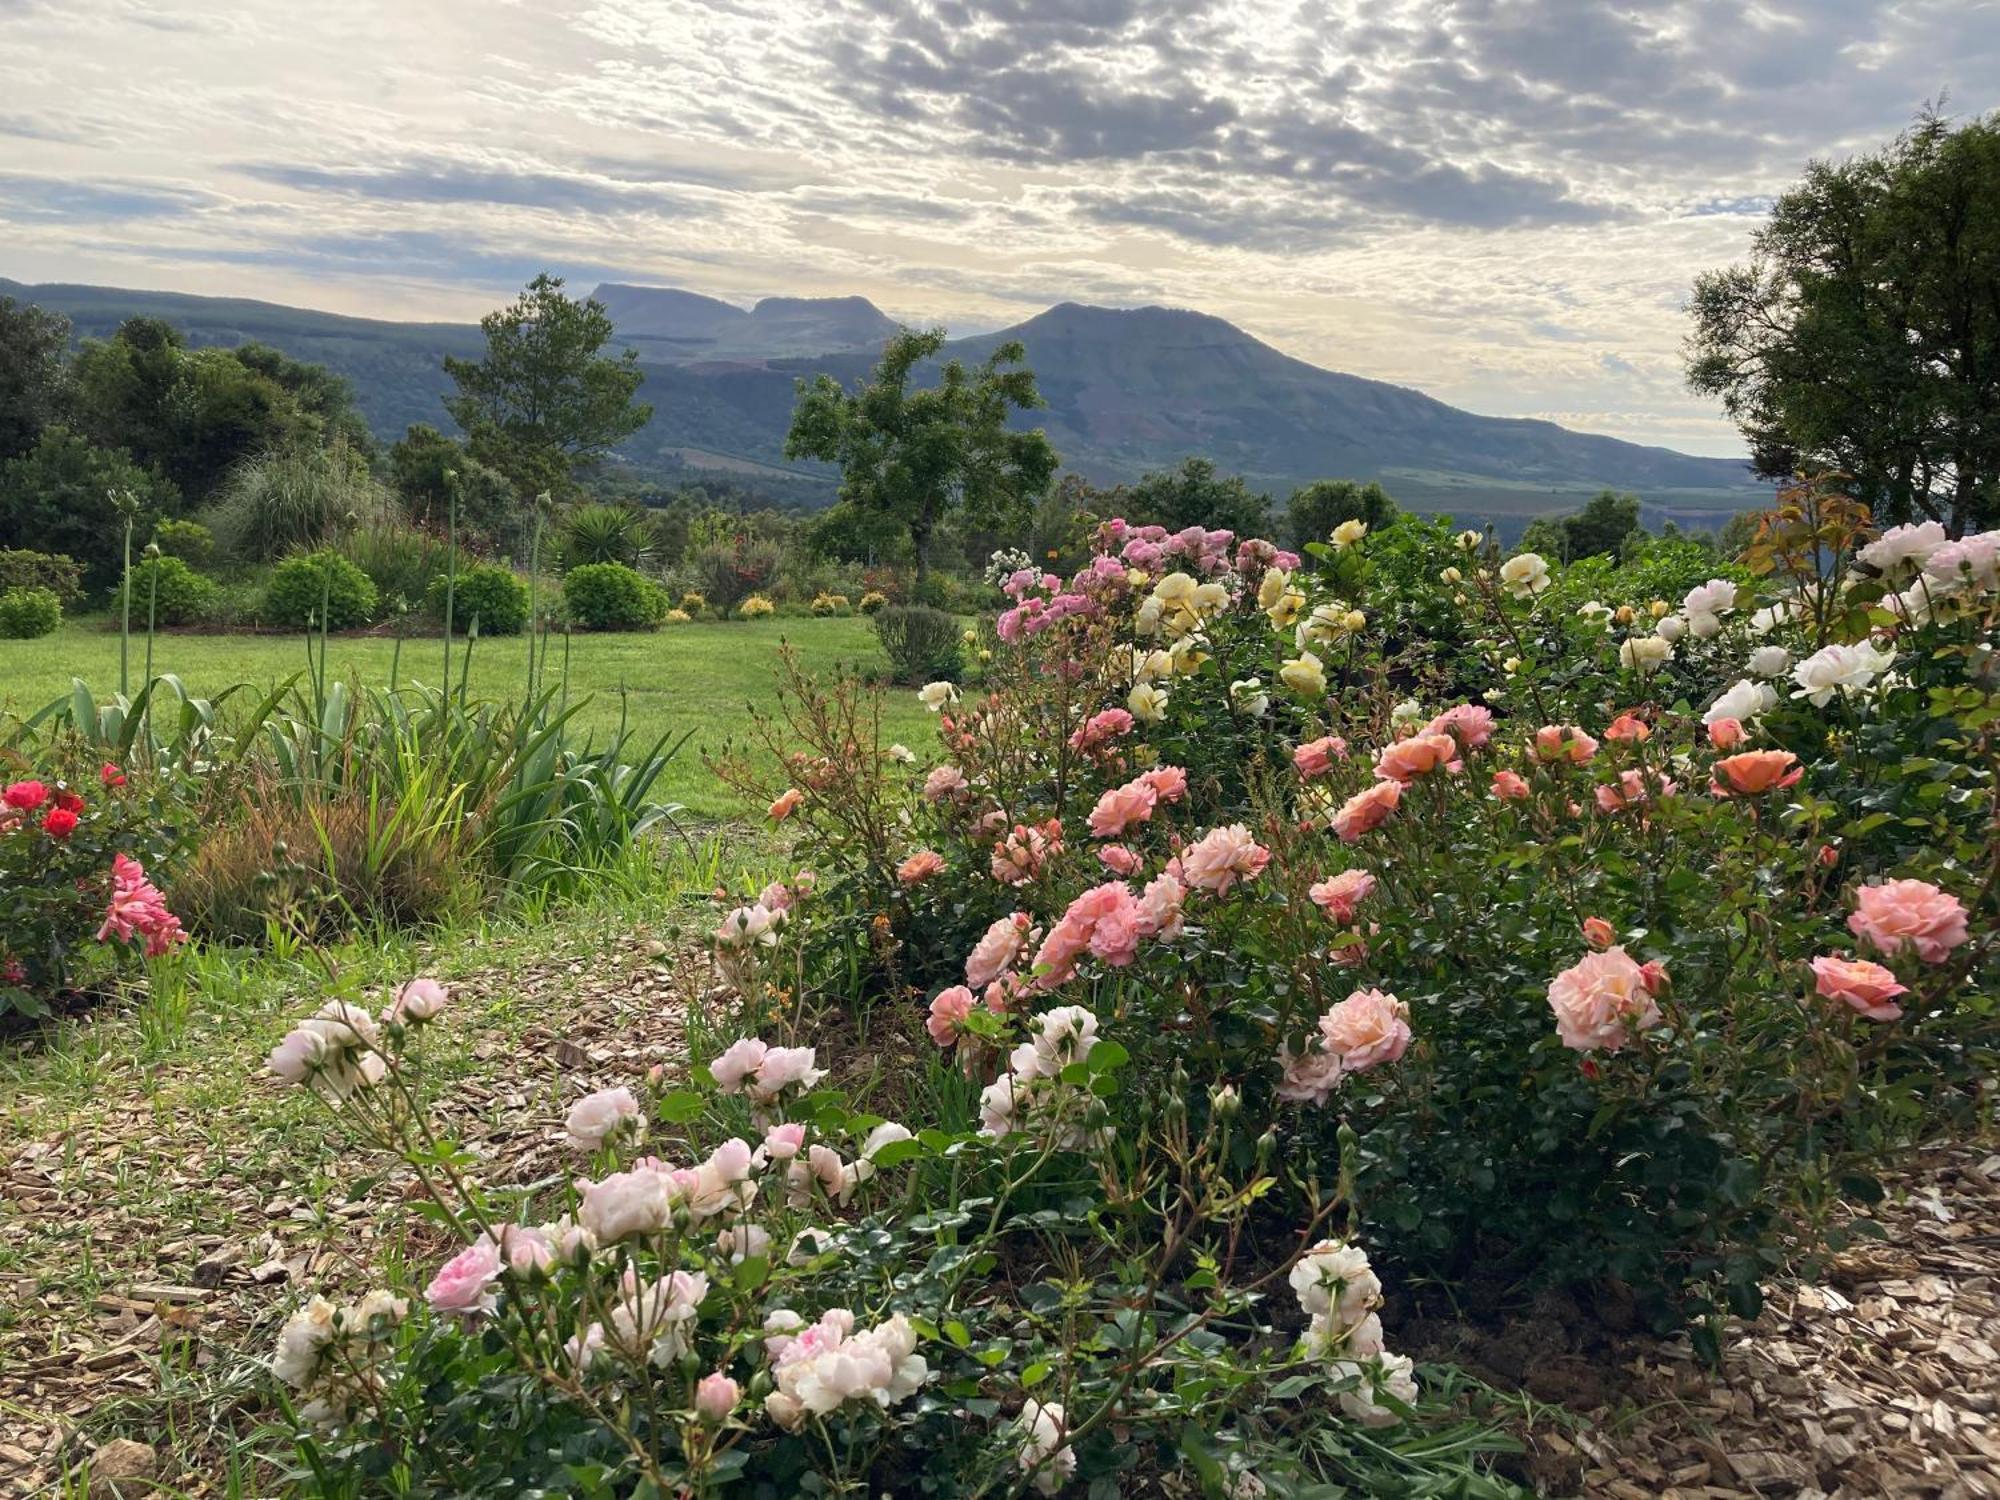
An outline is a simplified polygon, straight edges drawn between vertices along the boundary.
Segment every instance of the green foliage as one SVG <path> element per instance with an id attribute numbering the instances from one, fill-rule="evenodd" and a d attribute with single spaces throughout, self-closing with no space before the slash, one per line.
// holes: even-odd
<path id="1" fill-rule="evenodd" d="M 1360 520 L 1374 530 L 1381 530 L 1398 516 L 1397 506 L 1377 481 L 1361 482 L 1342 480 L 1318 480 L 1293 492 L 1286 504 L 1286 522 L 1291 544 L 1297 550 L 1308 543 L 1326 541 L 1336 526 L 1348 520 Z M 1242 535 L 1255 534 L 1255 528 L 1238 532 Z"/>
<path id="2" fill-rule="evenodd" d="M 200 574 L 179 557 L 162 555 L 140 559 L 131 570 L 131 617 L 136 629 L 144 626 L 151 608 L 156 624 L 174 626 L 206 623 L 217 606 L 219 591 L 214 581 Z"/>
<path id="3" fill-rule="evenodd" d="M 236 470 L 209 520 L 223 554 L 239 561 L 267 562 L 301 549 L 312 550 L 331 546 L 358 524 L 381 524 L 392 512 L 385 492 L 372 480 L 363 456 L 339 442 L 328 448 L 294 446 L 262 453 Z"/>
<path id="4" fill-rule="evenodd" d="M 200 566 L 209 560 L 214 550 L 214 538 L 211 529 L 197 521 L 168 517 L 155 522 L 150 542 L 163 554 L 180 558 L 195 566 Z"/>
<path id="5" fill-rule="evenodd" d="M 775 544 L 740 534 L 728 540 L 706 544 L 692 553 L 683 568 L 685 578 L 710 606 L 725 614 L 756 593 L 768 588 L 777 576 L 782 563 L 782 554 Z"/>
<path id="6" fill-rule="evenodd" d="M 920 684 L 938 680 L 957 683 L 964 672 L 959 623 L 950 613 L 918 603 L 914 605 L 889 605 L 877 609 L 871 617 L 874 630 L 891 662 L 896 682 Z"/>
<path id="7" fill-rule="evenodd" d="M 447 356 L 443 366 L 457 386 L 457 394 L 445 398 L 446 408 L 465 433 L 471 455 L 507 477 L 522 500 L 544 491 L 560 496 L 569 490 L 576 474 L 648 422 L 652 409 L 633 398 L 643 379 L 634 350 L 613 357 L 601 354 L 615 330 L 596 299 L 574 300 L 562 293 L 563 280 L 545 273 L 536 277 L 511 306 L 481 319 L 487 352 L 479 362 Z"/>
<path id="8" fill-rule="evenodd" d="M 1537 553 L 1552 561 L 1571 562 L 1593 557 L 1617 557 L 1636 539 L 1646 535 L 1640 528 L 1641 503 L 1638 496 L 1604 490 L 1576 512 L 1560 516 L 1535 518 L 1523 532 L 1520 549 Z"/>
<path id="9" fill-rule="evenodd" d="M 17 586 L 0 590 L 0 637 L 15 639 L 34 639 L 54 633 L 62 624 L 62 603 L 54 592 L 46 588 Z"/>
<path id="10" fill-rule="evenodd" d="M 451 487 L 457 486 L 459 524 L 496 539 L 519 529 L 521 507 L 507 478 L 472 457 L 462 444 L 426 424 L 410 424 L 404 436 L 391 446 L 388 455 L 391 484 L 407 519 L 419 527 L 441 531 L 447 526 Z"/>
<path id="11" fill-rule="evenodd" d="M 528 624 L 529 598 L 526 582 L 510 568 L 496 564 L 477 563 L 459 568 L 453 593 L 454 629 L 468 633 L 475 619 L 481 636 L 519 634 Z M 443 620 L 447 578 L 442 573 L 430 581 L 426 603 L 434 619 Z"/>
<path id="12" fill-rule="evenodd" d="M 82 576 L 80 567 L 74 558 L 64 554 L 53 554 L 27 549 L 0 548 L 0 590 L 15 588 L 41 588 L 53 593 L 64 604 L 73 603 L 82 596 Z"/>
<path id="13" fill-rule="evenodd" d="M 1774 479 L 1812 471 L 1836 471 L 1883 524 L 1927 517 L 1946 521 L 1954 535 L 2000 521 L 2000 114 L 1957 125 L 1927 110 L 1911 130 L 1878 152 L 1810 166 L 1802 182 L 1778 199 L 1747 263 L 1706 274 L 1694 286 L 1688 372 L 1694 389 L 1719 397 L 1748 440 L 1759 472 Z"/>
<path id="14" fill-rule="evenodd" d="M 69 555 L 82 564 L 87 581 L 98 587 L 115 582 L 122 562 L 124 523 L 116 496 L 129 495 L 137 502 L 140 520 L 137 536 L 144 537 L 151 517 L 176 512 L 180 501 L 171 483 L 135 464 L 126 453 L 96 446 L 80 432 L 57 423 L 46 428 L 31 451 L 0 465 L 0 545 Z"/>
<path id="15" fill-rule="evenodd" d="M 342 537 L 339 550 L 362 570 L 375 585 L 382 614 L 387 615 L 424 606 L 433 580 L 446 567 L 449 553 L 445 540 L 432 531 L 391 521 L 359 528 Z"/>
<path id="16" fill-rule="evenodd" d="M 586 503 L 575 506 L 563 516 L 561 524 L 561 553 L 564 569 L 595 563 L 615 562 L 635 569 L 651 557 L 654 542 L 652 518 L 645 510 L 632 506 Z"/>
<path id="17" fill-rule="evenodd" d="M 266 590 L 266 611 L 271 623 L 300 629 L 309 625 L 340 631 L 367 625 L 375 616 L 380 601 L 375 585 L 364 572 L 336 551 L 324 550 L 289 557 L 275 568 Z"/>
<path id="18" fill-rule="evenodd" d="M 36 447 L 44 430 L 61 419 L 67 406 L 68 376 L 65 359 L 70 332 L 69 319 L 8 297 L 0 297 L 0 463 L 29 452 Z"/>
<path id="19" fill-rule="evenodd" d="M 1008 414 L 1045 406 L 1031 371 L 1020 366 L 1026 354 L 1019 342 L 1003 343 L 973 372 L 956 359 L 944 363 L 935 386 L 913 391 L 908 388 L 918 366 L 940 352 L 946 339 L 942 328 L 921 333 L 904 331 L 890 341 L 867 386 L 849 394 L 830 375 L 800 382 L 785 451 L 787 458 L 809 458 L 837 464 L 843 473 L 841 499 L 860 511 L 894 521 L 908 532 L 920 580 L 927 574 L 931 538 L 946 515 L 961 510 L 983 524 L 1016 524 L 1056 471 L 1057 457 L 1042 430 L 1010 431 Z"/>
<path id="20" fill-rule="evenodd" d="M 563 601 L 567 619 L 582 630 L 627 631 L 650 629 L 661 622 L 669 605 L 665 590 L 634 570 L 620 563 L 594 563 L 572 569 L 563 579 Z"/>

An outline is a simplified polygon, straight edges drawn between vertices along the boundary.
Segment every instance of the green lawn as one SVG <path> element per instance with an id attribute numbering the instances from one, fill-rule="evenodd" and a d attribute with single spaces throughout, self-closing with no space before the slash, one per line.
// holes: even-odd
<path id="1" fill-rule="evenodd" d="M 780 641 L 792 642 L 809 671 L 823 675 L 842 663 L 877 669 L 887 665 L 866 619 L 847 618 L 687 624 L 648 634 L 578 634 L 571 639 L 571 701 L 587 698 L 578 722 L 587 730 L 611 730 L 619 722 L 622 702 L 631 726 L 649 741 L 662 732 L 694 734 L 664 779 L 664 794 L 702 816 L 728 816 L 743 810 L 703 766 L 700 754 L 747 730 L 750 704 L 769 708 L 774 702 L 774 667 Z M 52 636 L 34 641 L 0 640 L 0 735 L 9 714 L 28 715 L 69 690 L 71 677 L 80 677 L 100 696 L 118 688 L 118 635 L 93 623 L 71 623 Z M 262 689 L 305 666 L 303 637 L 250 635 L 162 635 L 155 644 L 154 671 L 177 674 L 193 695 L 210 696 L 237 682 Z M 516 691 L 526 670 L 524 638 L 481 640 L 474 652 L 469 688 L 475 696 L 497 697 Z M 328 646 L 329 671 L 341 675 L 356 673 L 364 686 L 386 685 L 394 646 L 387 638 L 332 638 Z M 920 749 L 930 741 L 932 720 L 909 690 L 889 689 L 883 732 Z M 442 642 L 434 638 L 406 641 L 401 659 L 402 680 L 436 683 L 442 670 Z M 144 639 L 134 639 L 131 672 L 135 684 L 142 674 Z M 551 679 L 562 649 L 559 639 L 551 645 Z M 453 675 L 460 671 L 460 650 L 454 643 Z"/>

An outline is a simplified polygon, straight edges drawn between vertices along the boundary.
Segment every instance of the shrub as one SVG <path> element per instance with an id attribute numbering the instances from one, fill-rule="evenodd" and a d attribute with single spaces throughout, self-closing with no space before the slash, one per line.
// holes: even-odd
<path id="1" fill-rule="evenodd" d="M 452 603 L 455 630 L 467 631 L 476 617 L 481 635 L 508 635 L 520 633 L 527 623 L 529 603 L 527 584 L 510 568 L 492 564 L 476 563 L 459 571 Z M 441 622 L 443 618 L 447 581 L 443 574 L 431 580 L 427 598 L 428 611 Z"/>
<path id="2" fill-rule="evenodd" d="M 358 524 L 371 526 L 386 522 L 397 514 L 396 500 L 370 477 L 365 460 L 340 441 L 329 446 L 293 445 L 247 460 L 232 473 L 220 500 L 209 516 L 216 543 L 225 556 L 242 561 L 268 561 L 302 549 L 324 550 Z"/>
<path id="3" fill-rule="evenodd" d="M 935 681 L 958 682 L 963 671 L 959 625 L 951 614 L 921 605 L 897 605 L 880 608 L 873 617 L 873 627 L 890 661 L 895 681 L 914 684 Z"/>
<path id="4" fill-rule="evenodd" d="M 112 966 L 121 958 L 167 953 L 183 939 L 182 928 L 145 872 L 168 866 L 179 835 L 179 818 L 172 801 L 159 795 L 160 787 L 135 784 L 116 766 L 105 764 L 101 770 L 68 777 L 51 768 L 6 784 L 0 795 L 0 1013 L 45 1014 L 51 996 L 81 980 L 90 965 Z"/>
<path id="5" fill-rule="evenodd" d="M 772 585 L 784 561 L 782 551 L 775 543 L 740 534 L 731 541 L 710 543 L 695 550 L 685 565 L 685 571 L 711 606 L 726 615 L 743 601 Z"/>
<path id="6" fill-rule="evenodd" d="M 83 593 L 81 565 L 68 555 L 46 553 L 23 549 L 0 548 L 0 591 L 16 588 L 41 588 L 53 593 L 61 604 L 74 604 Z"/>
<path id="7" fill-rule="evenodd" d="M 145 623 L 150 608 L 153 618 L 159 625 L 178 626 L 208 623 L 217 607 L 220 592 L 215 582 L 194 570 L 181 557 L 159 556 L 142 559 L 131 570 L 131 618 L 135 627 Z"/>
<path id="8" fill-rule="evenodd" d="M 880 591 L 871 589 L 863 593 L 858 604 L 858 609 L 863 615 L 872 616 L 889 602 L 887 595 Z"/>
<path id="9" fill-rule="evenodd" d="M 40 587 L 13 587 L 0 592 L 0 638 L 35 639 L 54 633 L 62 623 L 62 604 L 54 592 Z"/>
<path id="10" fill-rule="evenodd" d="M 180 558 L 194 567 L 206 563 L 214 552 L 214 536 L 207 526 L 190 519 L 164 518 L 154 526 L 151 542 L 163 555 Z"/>
<path id="11" fill-rule="evenodd" d="M 340 551 L 366 574 L 377 590 L 378 605 L 384 614 L 393 611 L 399 602 L 410 609 L 424 608 L 432 580 L 448 567 L 449 549 L 446 541 L 425 528 L 393 523 L 386 523 L 356 529 L 341 539 Z M 458 559 L 462 570 L 469 562 L 462 547 Z"/>
<path id="12" fill-rule="evenodd" d="M 664 590 L 623 563 L 590 563 L 570 570 L 563 579 L 563 597 L 568 619 L 584 630 L 632 631 L 649 629 L 661 622 L 668 606 Z"/>
<path id="13" fill-rule="evenodd" d="M 122 448 L 101 448 L 80 433 L 58 424 L 44 429 L 35 449 L 0 463 L 0 539 L 75 558 L 94 587 L 115 586 L 123 564 L 125 519 L 118 509 L 118 497 L 129 494 L 140 506 L 134 540 L 135 555 L 148 532 L 148 518 L 179 509 L 182 500 L 174 485 L 155 470 L 141 469 Z M 56 587 L 51 580 L 39 580 L 43 586 Z"/>
<path id="14" fill-rule="evenodd" d="M 604 563 L 619 563 L 635 569 L 652 555 L 655 539 L 653 519 L 647 511 L 637 507 L 586 502 L 575 507 L 562 519 L 561 554 L 565 569 Z"/>
<path id="15" fill-rule="evenodd" d="M 849 606 L 848 597 L 842 594 L 822 592 L 813 598 L 809 607 L 812 614 L 821 617 L 837 615 L 845 612 Z"/>
<path id="16" fill-rule="evenodd" d="M 694 590 L 686 590 L 680 597 L 678 608 L 690 617 L 696 616 L 707 610 L 708 602 L 704 595 Z"/>
<path id="17" fill-rule="evenodd" d="M 754 594 L 742 602 L 737 611 L 740 618 L 747 619 L 763 618 L 774 614 L 775 608 L 771 600 L 760 594 Z"/>
<path id="18" fill-rule="evenodd" d="M 379 603 L 375 585 L 359 568 L 335 551 L 325 549 L 285 559 L 274 571 L 266 590 L 266 613 L 272 623 L 296 628 L 323 623 L 326 629 L 341 630 L 363 627 L 373 619 Z"/>
<path id="19" fill-rule="evenodd" d="M 663 618 L 665 623 L 672 624 L 690 623 L 693 617 L 685 610 L 678 608 L 668 610 Z"/>

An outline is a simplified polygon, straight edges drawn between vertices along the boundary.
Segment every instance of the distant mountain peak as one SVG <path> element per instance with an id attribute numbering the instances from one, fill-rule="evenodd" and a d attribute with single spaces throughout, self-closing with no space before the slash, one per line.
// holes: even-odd
<path id="1" fill-rule="evenodd" d="M 651 357 L 703 361 L 735 361 L 810 356 L 881 345 L 899 326 L 864 296 L 818 298 L 774 296 L 761 299 L 749 308 L 679 288 L 604 283 L 592 293 L 605 307 L 620 337 Z"/>

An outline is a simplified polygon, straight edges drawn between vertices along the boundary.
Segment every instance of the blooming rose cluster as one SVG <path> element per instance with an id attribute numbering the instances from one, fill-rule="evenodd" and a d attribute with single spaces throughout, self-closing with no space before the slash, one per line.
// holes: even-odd
<path id="1" fill-rule="evenodd" d="M 380 1367 L 392 1347 L 396 1328 L 408 1314 L 408 1302 L 378 1288 L 351 1302 L 338 1305 L 317 1294 L 292 1314 L 280 1328 L 270 1365 L 274 1377 L 309 1399 L 300 1408 L 301 1417 L 317 1425 L 332 1425 L 374 1398 L 384 1384 Z"/>
<path id="2" fill-rule="evenodd" d="M 1579 1051 L 1616 1051 L 1624 1047 L 1634 1034 L 1655 1027 L 1662 1019 L 1655 997 L 1666 985 L 1665 969 L 1655 961 L 1640 965 L 1619 945 L 1588 954 L 1550 981 L 1547 994 L 1563 1046 Z"/>
<path id="3" fill-rule="evenodd" d="M 1290 1271 L 1289 1282 L 1309 1323 L 1301 1345 L 1310 1357 L 1328 1362 L 1330 1374 L 1349 1385 L 1338 1396 L 1343 1410 L 1353 1419 L 1373 1428 L 1400 1422 L 1400 1411 L 1384 1402 L 1385 1396 L 1401 1406 L 1413 1405 L 1418 1395 L 1410 1357 L 1387 1354 L 1379 1314 L 1383 1288 L 1361 1248 L 1336 1240 L 1322 1240 L 1301 1256 Z"/>
<path id="4" fill-rule="evenodd" d="M 1278 1058 L 1282 1076 L 1276 1090 L 1278 1098 L 1322 1106 L 1350 1073 L 1359 1073 L 1402 1058 L 1412 1038 L 1407 1003 L 1379 989 L 1358 989 L 1321 1015 L 1316 1034 L 1301 1055 L 1282 1046 Z"/>
<path id="5" fill-rule="evenodd" d="M 1034 1018 L 1032 1036 L 1010 1052 L 1005 1071 L 983 1090 L 980 1098 L 981 1134 L 998 1139 L 1020 1130 L 1046 1129 L 1057 1144 L 1075 1150 L 1086 1142 L 1082 1119 L 1093 1098 L 1088 1091 L 1063 1082 L 1060 1075 L 1069 1064 L 1086 1060 L 1097 1043 L 1099 1026 L 1096 1016 L 1084 1006 L 1071 1005 L 1054 1008 Z"/>
<path id="6" fill-rule="evenodd" d="M 762 1108 L 774 1103 L 789 1090 L 803 1091 L 812 1088 L 826 1075 L 817 1065 L 814 1047 L 772 1047 L 760 1039 L 751 1037 L 737 1040 L 710 1064 L 710 1075 L 724 1094 L 747 1093 L 753 1105 Z"/>
<path id="7" fill-rule="evenodd" d="M 1150 939 L 1170 941 L 1182 931 L 1183 880 L 1170 869 L 1153 879 L 1138 894 L 1123 880 L 1108 881 L 1079 894 L 1048 933 L 1037 950 L 1032 964 L 1037 987 L 1049 990 L 1069 980 L 1086 952 L 1117 968 L 1132 963 L 1140 942 Z"/>
<path id="8" fill-rule="evenodd" d="M 177 918 L 167 907 L 163 896 L 148 878 L 141 863 L 120 852 L 114 856 L 111 894 L 104 921 L 97 934 L 97 941 L 141 942 L 146 957 L 159 957 L 186 940 L 186 934 Z"/>
<path id="9" fill-rule="evenodd" d="M 795 1313 L 781 1310 L 766 1319 L 763 1341 L 776 1389 L 765 1397 L 765 1412 L 785 1431 L 798 1431 L 812 1418 L 824 1417 L 848 1402 L 869 1402 L 883 1410 L 916 1393 L 931 1376 L 926 1360 L 916 1352 L 919 1337 L 909 1319 L 900 1313 L 875 1326 L 856 1332 L 857 1317 L 846 1308 L 833 1308 L 808 1325 Z"/>

